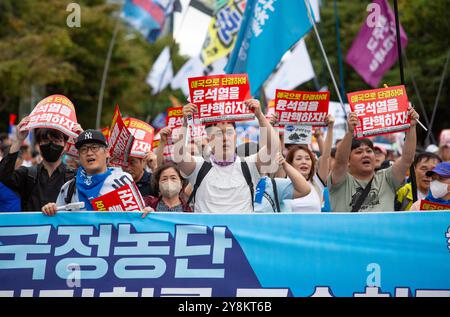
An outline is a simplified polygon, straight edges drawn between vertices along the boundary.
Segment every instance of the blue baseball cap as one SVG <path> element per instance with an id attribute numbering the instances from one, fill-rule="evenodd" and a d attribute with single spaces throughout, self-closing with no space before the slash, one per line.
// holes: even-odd
<path id="1" fill-rule="evenodd" d="M 441 162 L 443 163 L 438 163 L 433 170 L 429 171 L 426 172 L 426 176 L 430 177 L 434 175 L 434 174 L 438 174 L 440 176 L 444 178 L 450 178 L 450 162 Z"/>

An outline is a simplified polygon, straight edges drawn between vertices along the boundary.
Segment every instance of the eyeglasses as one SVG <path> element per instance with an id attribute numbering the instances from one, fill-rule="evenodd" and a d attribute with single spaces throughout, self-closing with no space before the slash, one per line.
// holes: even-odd
<path id="1" fill-rule="evenodd" d="M 105 147 L 99 144 L 93 144 L 91 145 L 84 145 L 79 148 L 78 151 L 81 154 L 87 154 L 90 149 L 93 153 L 97 153 L 101 148 L 103 148 Z"/>

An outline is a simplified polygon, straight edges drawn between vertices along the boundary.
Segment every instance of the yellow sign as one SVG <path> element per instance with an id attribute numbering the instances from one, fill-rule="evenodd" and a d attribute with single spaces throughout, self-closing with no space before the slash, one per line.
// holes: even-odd
<path id="1" fill-rule="evenodd" d="M 202 49 L 202 59 L 206 67 L 207 66 L 230 53 L 234 46 L 240 27 L 242 21 L 246 3 L 246 0 L 230 0 L 219 9 L 211 20 L 208 30 L 207 36 Z"/>

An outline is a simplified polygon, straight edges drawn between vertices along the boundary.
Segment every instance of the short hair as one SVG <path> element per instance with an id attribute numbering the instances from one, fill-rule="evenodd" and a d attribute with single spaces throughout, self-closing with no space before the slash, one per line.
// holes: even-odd
<path id="1" fill-rule="evenodd" d="M 65 143 L 66 142 L 68 141 L 68 136 L 61 132 L 57 130 L 48 128 L 40 128 L 35 130 L 35 139 L 38 144 L 42 141 L 47 140 L 49 140 L 49 137 L 56 139 L 63 139 Z"/>
<path id="2" fill-rule="evenodd" d="M 440 164 L 442 161 L 441 157 L 436 154 L 429 152 L 420 152 L 422 153 L 417 153 L 414 159 L 413 165 L 416 167 L 420 162 L 424 160 L 427 161 L 431 159 L 436 159 Z"/>
<path id="3" fill-rule="evenodd" d="M 178 167 L 174 162 L 169 161 L 158 167 L 154 174 L 152 185 L 155 192 L 159 194 L 160 193 L 159 184 L 162 172 L 170 168 L 174 169 L 178 175 L 181 181 L 182 187 L 182 191 L 181 189 L 182 192 L 187 185 L 188 184 L 186 179 L 182 176 L 180 171 Z"/>
<path id="4" fill-rule="evenodd" d="M 373 142 L 369 139 L 368 138 L 358 139 L 353 138 L 352 141 L 351 147 L 351 151 L 355 150 L 354 149 L 358 148 L 362 145 L 366 145 L 372 149 L 373 151 L 374 147 Z"/>
<path id="5" fill-rule="evenodd" d="M 292 165 L 292 164 L 295 154 L 298 150 L 302 150 L 306 152 L 307 152 L 310 157 L 312 163 L 310 172 L 307 179 L 308 181 L 312 180 L 313 177 L 315 172 L 315 168 L 316 160 L 314 155 L 308 147 L 304 145 L 295 145 L 290 148 L 288 153 L 286 156 L 286 160 L 288 163 Z"/>

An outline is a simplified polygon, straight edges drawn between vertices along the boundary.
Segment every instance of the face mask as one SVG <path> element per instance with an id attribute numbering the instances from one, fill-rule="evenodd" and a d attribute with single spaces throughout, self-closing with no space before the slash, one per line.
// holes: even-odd
<path id="1" fill-rule="evenodd" d="M 169 182 L 160 183 L 159 185 L 160 191 L 163 197 L 172 198 L 179 194 L 180 190 L 181 192 L 181 187 L 182 187 L 180 182 L 175 182 L 167 181 Z"/>
<path id="2" fill-rule="evenodd" d="M 58 145 L 51 142 L 50 143 L 41 145 L 40 146 L 42 156 L 47 162 L 52 163 L 56 162 L 60 157 L 64 149 L 64 146 Z"/>
<path id="3" fill-rule="evenodd" d="M 443 183 L 437 180 L 435 180 L 431 182 L 430 189 L 433 197 L 436 198 L 441 198 L 448 194 L 448 184 Z"/>

